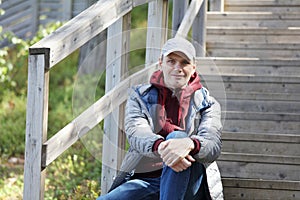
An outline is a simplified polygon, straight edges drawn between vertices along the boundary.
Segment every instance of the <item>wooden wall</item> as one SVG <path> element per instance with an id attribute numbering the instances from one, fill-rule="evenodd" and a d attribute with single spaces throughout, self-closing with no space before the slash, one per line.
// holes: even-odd
<path id="1" fill-rule="evenodd" d="M 8 31 L 12 32 L 17 36 L 24 39 L 31 38 L 38 29 L 39 25 L 46 24 L 50 22 L 61 21 L 67 21 L 77 15 L 96 1 L 97 0 L 2 0 L 2 3 L 0 0 L 0 9 L 5 10 L 4 15 L 0 15 L 0 26 L 2 26 L 4 32 Z"/>

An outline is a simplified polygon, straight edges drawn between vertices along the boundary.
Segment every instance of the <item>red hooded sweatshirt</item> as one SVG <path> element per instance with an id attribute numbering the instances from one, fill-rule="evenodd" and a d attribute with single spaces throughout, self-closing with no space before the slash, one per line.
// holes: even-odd
<path id="1" fill-rule="evenodd" d="M 154 72 L 150 79 L 150 83 L 155 86 L 158 90 L 158 103 L 161 107 L 157 112 L 157 117 L 160 128 L 158 134 L 165 137 L 171 132 L 177 130 L 185 130 L 186 128 L 185 120 L 187 115 L 191 98 L 194 92 L 202 87 L 200 82 L 200 78 L 196 72 L 192 75 L 186 87 L 173 91 L 166 87 L 164 81 L 163 72 L 159 70 L 159 71 Z M 200 151 L 200 142 L 196 139 L 192 141 L 194 141 L 195 147 L 191 154 L 193 155 Z M 157 151 L 158 145 L 164 140 L 157 140 L 153 146 L 153 151 Z"/>
<path id="2" fill-rule="evenodd" d="M 161 135 L 165 138 L 170 133 L 176 130 L 180 130 L 184 131 L 186 127 L 185 121 L 188 111 L 190 100 L 194 92 L 202 87 L 199 77 L 196 72 L 193 74 L 188 84 L 185 88 L 176 90 L 174 92 L 165 86 L 163 75 L 162 71 L 155 71 L 150 80 L 151 84 L 158 89 L 158 102 L 161 106 L 157 111 L 157 122 L 158 129 L 157 134 Z M 135 172 L 134 177 L 138 178 L 145 177 L 160 177 L 162 170 L 162 159 L 153 159 L 144 157 L 140 162 L 136 169 L 136 174 Z M 194 144 L 195 148 L 189 153 L 192 155 L 198 153 L 200 149 L 200 143 L 197 139 L 193 139 Z M 158 139 L 154 144 L 152 148 L 153 152 L 157 152 L 159 144 L 165 140 L 163 139 Z"/>

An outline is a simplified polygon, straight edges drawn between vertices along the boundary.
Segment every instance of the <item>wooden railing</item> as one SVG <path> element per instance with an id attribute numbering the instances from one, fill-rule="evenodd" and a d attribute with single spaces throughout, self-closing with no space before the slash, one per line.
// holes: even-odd
<path id="1" fill-rule="evenodd" d="M 101 191 L 105 193 L 111 184 L 122 159 L 122 153 L 118 151 L 118 148 L 124 149 L 125 140 L 119 127 L 109 124 L 110 115 L 114 114 L 114 119 L 122 123 L 123 104 L 127 97 L 127 89 L 131 86 L 149 79 L 149 75 L 155 68 L 159 52 L 152 49 L 160 49 L 167 38 L 168 6 L 168 0 L 101 0 L 96 3 L 68 22 L 52 34 L 30 47 L 28 66 L 28 91 L 26 125 L 26 145 L 24 175 L 24 189 L 23 200 L 44 199 L 45 173 L 47 166 L 79 139 L 105 118 L 105 125 L 110 131 L 106 133 L 103 142 L 103 162 L 110 164 L 102 167 L 102 176 Z M 117 59 L 116 63 L 106 71 L 106 94 L 78 116 L 47 141 L 48 99 L 49 91 L 49 72 L 52 67 L 97 35 L 107 29 L 107 39 L 119 33 L 126 33 L 121 36 L 120 40 L 114 41 L 108 39 L 107 52 L 106 58 L 113 59 L 122 55 L 122 59 Z M 148 16 L 147 47 L 152 46 L 146 49 L 146 68 L 132 75 L 121 82 L 115 80 L 120 80 L 128 65 L 128 53 L 130 14 L 133 8 L 148 2 Z M 185 11 L 185 6 L 181 6 L 184 1 L 180 0 L 174 0 L 173 12 L 184 13 L 173 19 L 173 24 L 180 24 L 175 36 L 186 36 L 193 25 L 193 40 L 205 47 L 205 38 L 206 0 L 192 0 Z M 205 55 L 203 49 L 196 49 L 199 56 Z M 187 0 L 184 4 L 188 5 Z"/>

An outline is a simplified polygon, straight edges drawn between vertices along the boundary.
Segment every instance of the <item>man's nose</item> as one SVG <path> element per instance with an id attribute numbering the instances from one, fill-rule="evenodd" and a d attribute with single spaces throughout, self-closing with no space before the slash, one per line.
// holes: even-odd
<path id="1" fill-rule="evenodd" d="M 182 68 L 181 64 L 179 63 L 181 62 L 177 62 L 174 67 L 176 70 L 181 70 Z"/>

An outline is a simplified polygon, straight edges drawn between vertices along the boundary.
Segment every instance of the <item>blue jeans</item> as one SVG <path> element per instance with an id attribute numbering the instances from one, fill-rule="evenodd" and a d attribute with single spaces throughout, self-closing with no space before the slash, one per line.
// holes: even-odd
<path id="1" fill-rule="evenodd" d="M 161 177 L 155 178 L 150 178 L 132 179 L 124 183 L 113 190 L 107 194 L 101 196 L 96 199 L 99 200 L 200 200 L 209 199 L 208 189 L 207 188 L 206 175 L 204 166 L 200 163 L 194 162 L 191 167 L 181 172 L 177 172 L 173 171 L 170 167 L 164 165 Z M 179 131 L 174 131 L 167 136 L 167 139 L 176 138 L 180 138 L 187 137 L 186 133 Z"/>

